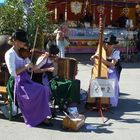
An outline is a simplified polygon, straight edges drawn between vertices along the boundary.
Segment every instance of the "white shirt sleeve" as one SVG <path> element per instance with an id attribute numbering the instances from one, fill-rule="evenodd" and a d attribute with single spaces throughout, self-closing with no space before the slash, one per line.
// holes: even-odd
<path id="1" fill-rule="evenodd" d="M 5 61 L 9 72 L 11 76 L 16 76 L 16 71 L 15 58 L 15 54 L 12 52 L 9 51 L 5 53 Z"/>
<path id="2" fill-rule="evenodd" d="M 45 64 L 47 60 L 47 59 L 41 56 L 41 57 L 38 58 L 36 62 L 37 67 L 40 68 L 44 65 L 45 65 Z"/>
<path id="3" fill-rule="evenodd" d="M 115 50 L 112 55 L 112 59 L 113 57 L 117 62 L 120 58 L 120 51 L 119 50 Z"/>

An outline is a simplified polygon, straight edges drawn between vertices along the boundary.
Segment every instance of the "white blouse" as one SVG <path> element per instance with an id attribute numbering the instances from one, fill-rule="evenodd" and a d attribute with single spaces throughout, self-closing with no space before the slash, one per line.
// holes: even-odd
<path id="1" fill-rule="evenodd" d="M 5 54 L 5 61 L 9 72 L 11 76 L 16 76 L 17 74 L 16 73 L 16 69 L 21 68 L 25 66 L 25 64 L 27 64 L 31 62 L 29 58 L 24 59 L 18 56 L 14 49 L 13 50 L 13 46 L 12 48 L 8 50 Z"/>
<path id="2" fill-rule="evenodd" d="M 114 50 L 111 56 L 106 58 L 109 59 L 115 59 L 117 62 L 120 58 L 120 51 L 118 50 Z"/>
<path id="3" fill-rule="evenodd" d="M 39 69 L 40 68 L 46 64 L 46 61 L 48 63 L 52 63 L 52 61 L 48 58 L 44 57 L 46 56 L 41 56 L 37 59 L 36 64 L 36 65 Z"/>

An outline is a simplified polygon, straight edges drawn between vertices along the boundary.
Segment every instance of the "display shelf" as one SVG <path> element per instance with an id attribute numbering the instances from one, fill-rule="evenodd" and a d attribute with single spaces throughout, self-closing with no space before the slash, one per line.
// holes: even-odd
<path id="1" fill-rule="evenodd" d="M 66 53 L 94 53 L 96 51 L 98 44 L 99 33 L 98 28 L 69 28 L 68 32 L 68 36 L 70 41 L 70 45 L 67 47 L 66 48 Z M 118 41 L 119 41 L 119 44 L 116 48 L 120 50 L 122 52 L 127 52 L 128 54 L 128 49 L 132 51 L 136 51 L 135 46 L 135 44 L 130 42 L 134 42 L 135 38 L 137 33 L 134 31 L 127 31 L 126 29 L 118 28 L 105 28 L 104 30 L 103 39 L 108 38 L 112 35 L 112 34 L 116 36 Z M 129 39 L 129 45 L 127 44 L 128 42 Z"/>

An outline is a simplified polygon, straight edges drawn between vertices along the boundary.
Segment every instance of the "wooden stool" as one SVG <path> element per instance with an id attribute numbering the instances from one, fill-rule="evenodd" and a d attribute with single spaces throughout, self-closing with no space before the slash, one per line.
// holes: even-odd
<path id="1" fill-rule="evenodd" d="M 7 99 L 8 101 L 6 88 L 5 86 L 0 86 L 0 94 L 2 95 L 2 99 L 3 98 L 5 103 L 6 103 Z"/>
<path id="2" fill-rule="evenodd" d="M 0 86 L 0 94 L 1 94 L 5 104 L 8 100 L 9 106 L 9 111 L 8 109 L 9 116 L 9 120 L 13 119 L 12 118 L 12 100 L 8 98 L 7 89 L 6 91 L 6 86 Z"/>

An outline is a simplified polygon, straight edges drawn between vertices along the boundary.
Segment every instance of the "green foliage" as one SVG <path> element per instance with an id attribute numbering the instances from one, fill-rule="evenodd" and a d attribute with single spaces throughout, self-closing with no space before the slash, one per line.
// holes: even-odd
<path id="1" fill-rule="evenodd" d="M 30 45 L 32 46 L 34 41 L 35 34 L 37 27 L 39 28 L 38 31 L 38 38 L 37 43 L 40 42 L 39 43 L 39 47 L 38 45 L 38 43 L 37 45 L 39 48 L 41 45 L 41 48 L 43 44 L 40 44 L 44 42 L 41 42 L 43 38 L 42 39 L 43 35 L 43 30 L 46 29 L 47 25 L 48 21 L 49 22 L 47 9 L 46 4 L 49 1 L 45 0 L 33 0 L 33 1 L 29 8 L 31 9 L 30 12 L 29 14 L 28 12 L 27 21 L 27 30 L 29 34 Z"/>
<path id="2" fill-rule="evenodd" d="M 12 34 L 12 32 L 19 28 L 26 28 L 28 35 L 30 46 L 33 46 L 35 38 L 35 35 L 37 27 L 38 27 L 37 45 L 37 47 L 42 48 L 44 43 L 43 40 L 43 31 L 46 30 L 46 32 L 50 33 L 54 30 L 53 25 L 50 21 L 48 17 L 52 15 L 48 12 L 47 7 L 48 2 L 49 4 L 49 0 L 32 0 L 32 2 L 30 5 L 26 5 L 24 4 L 24 0 L 7 0 L 5 5 L 0 7 L 0 15 L 1 13 L 0 20 L 0 34 Z M 27 15 L 24 9 L 25 9 L 26 6 L 29 10 Z"/>
<path id="3" fill-rule="evenodd" d="M 1 14 L 0 19 L 0 34 L 10 34 L 16 29 L 20 27 L 23 28 L 23 14 L 24 16 L 23 7 L 23 0 L 7 0 L 5 5 L 4 6 L 0 6 L 0 16 Z"/>

